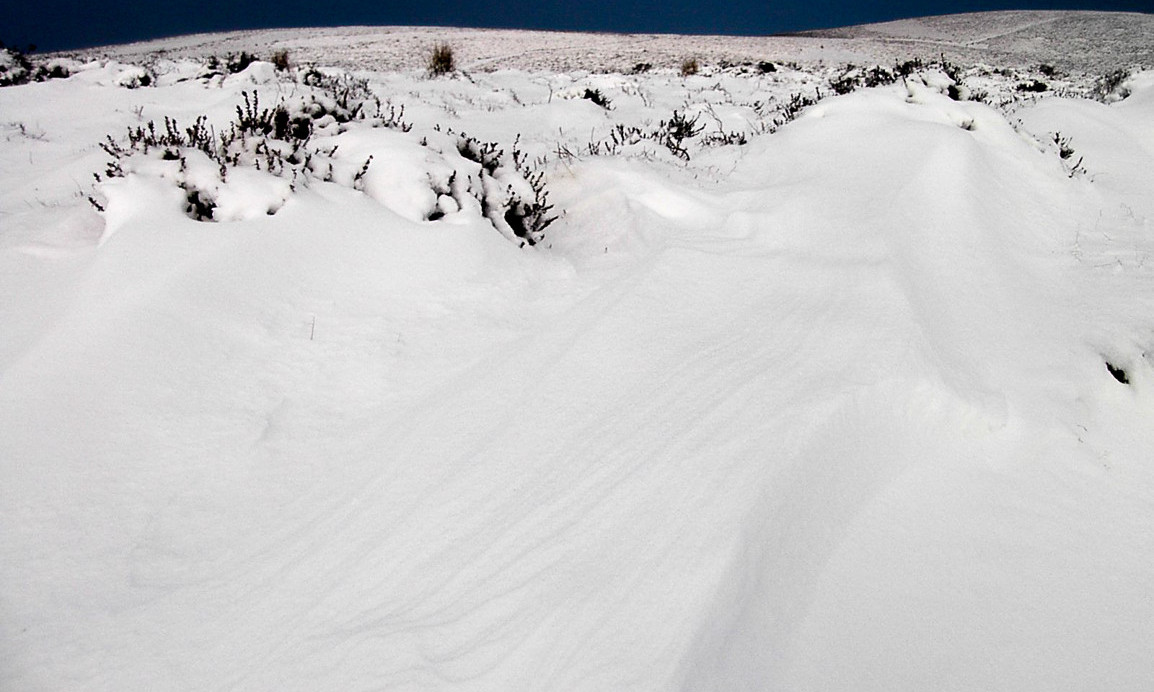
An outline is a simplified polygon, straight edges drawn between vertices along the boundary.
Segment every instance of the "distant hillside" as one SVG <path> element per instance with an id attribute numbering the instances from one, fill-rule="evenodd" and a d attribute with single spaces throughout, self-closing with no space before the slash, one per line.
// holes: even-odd
<path id="1" fill-rule="evenodd" d="M 641 64 L 675 69 L 688 56 L 697 57 L 705 66 L 768 60 L 806 64 L 885 63 L 917 57 L 928 58 L 943 54 L 953 62 L 1019 66 L 1047 62 L 1068 71 L 1103 72 L 1121 65 L 1154 66 L 1154 15 L 1098 12 L 1020 12 L 979 13 L 914 19 L 783 36 L 761 37 L 585 33 L 418 27 L 355 27 L 265 30 L 192 35 L 69 53 L 80 56 L 104 56 L 132 62 L 157 54 L 175 58 L 194 58 L 244 51 L 266 56 L 285 49 L 297 60 L 353 69 L 390 70 L 422 69 L 428 47 L 439 41 L 451 41 L 465 70 L 496 70 L 626 72 Z"/>
<path id="2" fill-rule="evenodd" d="M 937 16 L 799 33 L 805 37 L 884 45 L 896 53 L 903 49 L 941 52 L 957 62 L 1026 63 L 1040 56 L 1062 68 L 1089 71 L 1109 69 L 1111 61 L 1133 64 L 1154 65 L 1154 15 L 1136 13 L 1043 11 L 1003 11 Z"/>

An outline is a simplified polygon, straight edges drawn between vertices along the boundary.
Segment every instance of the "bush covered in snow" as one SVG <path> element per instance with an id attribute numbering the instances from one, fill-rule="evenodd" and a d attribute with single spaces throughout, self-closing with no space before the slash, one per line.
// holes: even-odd
<path id="1" fill-rule="evenodd" d="M 437 203 L 427 216 L 427 220 L 438 220 L 450 212 L 471 208 L 483 215 L 500 233 L 513 240 L 532 246 L 543 240 L 545 230 L 556 220 L 542 171 L 531 165 L 518 140 L 507 155 L 497 142 L 485 142 L 463 133 L 456 133 L 450 128 L 437 127 L 433 136 L 422 138 L 422 144 L 442 155 L 443 159 L 451 168 L 447 176 L 443 174 L 433 181 L 433 189 L 437 196 Z"/>
<path id="2" fill-rule="evenodd" d="M 56 59 L 40 64 L 35 63 L 28 55 L 32 50 L 23 51 L 15 48 L 7 47 L 0 41 L 0 87 L 10 86 L 54 79 L 70 77 L 68 61 Z"/>
<path id="3" fill-rule="evenodd" d="M 228 220 L 250 216 L 252 211 L 246 207 L 218 212 L 220 198 L 242 195 L 230 182 L 230 170 L 240 169 L 282 179 L 285 184 L 266 181 L 257 187 L 264 193 L 257 195 L 256 204 L 266 213 L 275 214 L 296 185 L 318 180 L 341 183 L 357 188 L 371 163 L 367 158 L 355 171 L 343 173 L 336 156 L 337 146 L 319 146 L 312 141 L 314 130 L 338 130 L 341 122 L 346 122 L 363 113 L 360 103 L 352 111 L 317 96 L 292 103 L 281 102 L 272 108 L 261 108 L 258 94 L 243 92 L 244 104 L 237 106 L 234 120 L 218 135 L 203 116 L 187 127 L 181 127 L 176 120 L 165 117 L 163 129 L 153 121 L 129 130 L 124 143 L 109 136 L 101 146 L 110 158 L 104 172 L 106 178 L 124 177 L 130 172 L 149 173 L 173 180 L 185 193 L 187 203 L 185 211 L 191 218 L 203 221 Z M 379 114 L 368 121 L 372 125 L 404 129 L 408 127 L 394 111 L 389 117 Z M 104 208 L 94 197 L 91 202 L 99 209 Z"/>
<path id="4" fill-rule="evenodd" d="M 1130 71 L 1126 69 L 1116 69 L 1102 76 L 1094 86 L 1093 93 L 1098 100 L 1108 103 L 1123 100 L 1130 95 L 1130 89 L 1125 85 L 1130 76 Z"/>
<path id="5" fill-rule="evenodd" d="M 744 145 L 757 136 L 771 134 L 796 119 L 827 95 L 904 83 L 911 94 L 928 89 L 956 100 L 986 100 L 991 89 L 1002 101 L 985 101 L 1006 111 L 1021 102 L 1039 98 L 1039 92 L 1014 88 L 1041 78 L 1054 79 L 1057 95 L 1070 95 L 1074 79 L 1043 64 L 1016 70 L 957 66 L 943 58 L 898 60 L 889 66 L 802 68 L 798 63 L 718 60 L 709 80 L 682 80 L 668 70 L 639 77 L 652 67 L 640 62 L 630 75 L 582 76 L 549 91 L 549 99 L 586 100 L 604 109 L 603 122 L 589 129 L 588 139 L 557 141 L 544 156 L 539 141 L 531 157 L 514 145 L 506 156 L 503 135 L 475 138 L 429 121 L 407 142 L 423 144 L 435 173 L 405 168 L 380 149 L 357 135 L 351 140 L 337 139 L 361 125 L 383 127 L 405 134 L 412 131 L 402 108 L 380 100 L 363 76 L 305 65 L 284 70 L 245 51 L 207 60 L 199 72 L 185 67 L 177 78 L 172 67 L 157 60 L 145 67 L 109 63 L 105 71 L 116 83 L 130 88 L 155 84 L 158 74 L 169 83 L 195 78 L 214 88 L 232 82 L 277 90 L 278 100 L 272 108 L 261 107 L 255 91 L 247 94 L 230 122 L 166 118 L 133 127 L 125 140 L 109 138 L 103 145 L 111 159 L 101 178 L 117 178 L 132 172 L 160 175 L 183 189 L 189 217 L 218 221 L 275 212 L 298 186 L 330 181 L 358 189 L 409 218 L 434 222 L 456 213 L 479 214 L 512 241 L 538 244 L 555 218 L 543 173 L 552 157 L 565 161 L 586 155 L 641 157 L 683 166 L 712 148 Z M 453 47 L 439 42 L 429 54 L 426 75 L 447 74 L 456 68 Z M 250 205 L 227 204 L 239 177 L 250 178 L 260 174 L 262 194 L 248 196 Z M 674 84 L 683 96 L 660 104 L 651 103 L 644 86 L 650 82 Z M 1098 90 L 1116 99 L 1124 95 L 1126 74 L 1121 72 L 1101 81 Z M 427 178 L 427 187 L 405 199 L 396 186 L 407 174 Z M 471 108 L 502 108 L 500 88 L 469 103 Z M 744 91 L 751 80 L 770 88 L 766 91 Z M 287 53 L 273 58 L 281 68 L 288 67 Z M 695 59 L 689 59 L 685 74 L 701 68 Z M 733 93 L 759 97 L 739 101 Z M 971 130 L 973 117 L 959 124 Z M 102 205 L 99 189 L 92 202 Z M 511 91 L 512 103 L 524 105 Z"/>
<path id="6" fill-rule="evenodd" d="M 945 79 L 939 80 L 944 86 L 944 93 L 954 100 L 972 100 L 975 94 L 964 84 L 962 68 L 943 57 L 934 60 L 926 61 L 916 58 L 895 63 L 892 68 L 885 68 L 879 65 L 868 68 L 864 68 L 853 65 L 846 65 L 841 72 L 829 79 L 829 86 L 833 92 L 840 95 L 848 94 L 860 88 L 872 88 L 890 85 L 900 80 L 919 79 L 924 83 L 928 83 L 925 76 L 919 77 L 928 73 L 936 73 Z"/>
<path id="7" fill-rule="evenodd" d="M 296 83 L 305 89 L 291 97 L 283 97 L 272 107 L 262 107 L 258 92 L 242 91 L 243 103 L 236 106 L 234 117 L 218 131 L 203 115 L 186 127 L 169 117 L 130 128 L 123 140 L 108 136 L 101 146 L 109 158 L 103 172 L 95 175 L 98 183 L 132 174 L 158 177 L 181 188 L 185 215 L 199 221 L 233 221 L 277 212 L 298 187 L 320 182 L 335 183 L 363 191 L 374 155 L 352 158 L 338 154 L 341 135 L 361 129 L 383 128 L 407 136 L 413 128 L 404 118 L 404 108 L 381 103 L 363 79 L 311 69 L 300 74 Z M 422 146 L 436 163 L 429 179 L 423 218 L 431 222 L 460 211 L 480 215 L 511 240 L 530 245 L 540 242 L 546 228 L 556 220 L 542 173 L 515 141 L 508 155 L 499 144 L 438 127 L 419 139 L 413 134 L 409 146 Z M 376 181 L 365 191 L 387 205 L 397 199 L 387 182 Z M 676 120 L 668 136 L 674 141 L 694 134 L 677 128 Z M 89 201 L 102 212 L 106 204 L 94 194 Z M 386 159 L 380 163 L 389 169 L 396 164 Z"/>
<path id="8" fill-rule="evenodd" d="M 21 51 L 0 46 L 0 86 L 7 86 L 26 83 L 30 81 L 33 70 L 33 65 L 26 55 Z"/>

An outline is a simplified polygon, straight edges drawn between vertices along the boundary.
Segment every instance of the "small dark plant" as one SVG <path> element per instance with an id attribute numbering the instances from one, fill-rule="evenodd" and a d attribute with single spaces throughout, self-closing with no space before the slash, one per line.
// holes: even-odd
<path id="1" fill-rule="evenodd" d="M 674 155 L 686 161 L 690 158 L 684 142 L 697 136 L 703 131 L 705 126 L 698 123 L 698 116 L 690 118 L 675 110 L 668 121 L 662 121 L 659 128 L 655 134 L 655 138 L 669 150 Z"/>
<path id="2" fill-rule="evenodd" d="M 456 70 L 454 52 L 451 46 L 447 43 L 438 43 L 432 49 L 429 56 L 427 65 L 428 73 L 432 76 L 436 77 L 450 74 Z"/>
<path id="3" fill-rule="evenodd" d="M 897 75 L 877 65 L 865 71 L 862 77 L 862 85 L 867 88 L 871 88 L 893 84 L 897 79 Z"/>
<path id="4" fill-rule="evenodd" d="M 1063 137 L 1059 131 L 1052 134 L 1052 139 L 1059 149 L 1059 155 L 1062 160 L 1068 160 L 1074 155 L 1075 151 L 1070 144 L 1070 137 Z"/>
<path id="5" fill-rule="evenodd" d="M 288 71 L 290 67 L 289 52 L 283 49 L 274 52 L 271 58 L 271 61 L 277 71 Z"/>
<path id="6" fill-rule="evenodd" d="M 748 143 L 747 135 L 743 132 L 737 131 L 727 132 L 722 130 L 709 133 L 703 137 L 702 144 L 706 146 L 742 146 Z"/>
<path id="7" fill-rule="evenodd" d="M 544 238 L 544 232 L 558 217 L 550 214 L 554 206 L 548 202 L 549 193 L 546 188 L 543 171 L 534 169 L 528 165 L 526 155 L 519 149 L 519 137 L 514 144 L 511 157 L 515 169 L 528 184 L 533 193 L 533 198 L 529 200 L 521 199 L 510 186 L 508 193 L 510 201 L 504 216 L 506 222 L 516 235 L 531 245 L 538 243 Z"/>
<path id="8" fill-rule="evenodd" d="M 765 74 L 770 73 L 778 71 L 776 67 L 772 62 L 766 61 L 761 61 L 757 63 L 757 69 L 760 74 Z"/>
<path id="9" fill-rule="evenodd" d="M 586 149 L 589 154 L 594 156 L 609 155 L 617 155 L 623 147 L 635 145 L 648 138 L 641 128 L 636 126 L 628 126 L 618 122 L 605 140 L 593 141 L 588 144 Z"/>
<path id="10" fill-rule="evenodd" d="M 960 65 L 952 63 L 945 57 L 944 53 L 939 56 L 938 65 L 947 76 L 956 84 L 961 84 L 963 80 L 963 71 Z"/>
<path id="11" fill-rule="evenodd" d="M 775 127 L 779 128 L 798 118 L 805 109 L 814 105 L 819 101 L 821 97 L 820 92 L 815 91 L 815 95 L 810 97 L 800 93 L 793 94 L 790 99 L 780 110 L 780 116 L 774 120 Z"/>
<path id="12" fill-rule="evenodd" d="M 228 55 L 225 60 L 225 68 L 231 74 L 236 74 L 242 72 L 257 60 L 256 56 L 243 51 L 241 53 Z"/>
<path id="13" fill-rule="evenodd" d="M 480 165 L 485 171 L 491 175 L 501 166 L 501 162 L 505 152 L 498 148 L 498 144 L 494 142 L 483 142 L 462 132 L 457 141 L 457 151 L 463 157 Z"/>
<path id="14" fill-rule="evenodd" d="M 1130 95 L 1130 89 L 1123 85 L 1130 76 L 1129 70 L 1124 69 L 1117 69 L 1106 74 L 1095 83 L 1094 96 L 1097 100 L 1105 102 L 1113 100 L 1123 100 Z"/>
<path id="15" fill-rule="evenodd" d="M 582 98 L 592 101 L 595 104 L 607 110 L 611 109 L 611 101 L 598 89 L 594 89 L 586 88 Z"/>
<path id="16" fill-rule="evenodd" d="M 862 87 L 871 88 L 893 84 L 898 78 L 898 73 L 889 71 L 884 68 L 877 66 L 864 70 L 860 70 L 849 64 L 840 76 L 830 79 L 830 87 L 836 94 L 843 95 Z"/>
<path id="17" fill-rule="evenodd" d="M 1052 134 L 1052 140 L 1058 148 L 1058 153 L 1060 158 L 1065 164 L 1068 170 L 1068 175 L 1071 179 L 1078 175 L 1087 173 L 1082 164 L 1085 157 L 1079 157 L 1077 161 L 1071 164 L 1073 157 L 1076 153 L 1071 144 L 1071 138 L 1062 136 L 1060 132 L 1056 132 Z"/>
<path id="18" fill-rule="evenodd" d="M 686 59 L 681 63 L 680 70 L 681 76 L 685 77 L 698 74 L 700 67 L 699 63 L 696 57 L 691 57 Z"/>
<path id="19" fill-rule="evenodd" d="M 860 78 L 854 71 L 851 65 L 840 75 L 830 79 L 829 85 L 834 94 L 843 95 L 850 93 L 859 87 L 861 83 Z"/>
<path id="20" fill-rule="evenodd" d="M 1020 83 L 1015 87 L 1016 91 L 1024 93 L 1042 93 L 1048 91 L 1049 88 L 1047 84 L 1039 80 L 1031 80 L 1033 81 Z"/>
<path id="21" fill-rule="evenodd" d="M 924 69 L 925 65 L 920 58 L 914 58 L 900 63 L 895 64 L 894 73 L 900 77 L 909 77 L 920 70 Z"/>
<path id="22" fill-rule="evenodd" d="M 641 62 L 634 65 L 631 71 L 632 74 L 642 74 L 650 71 L 653 67 L 651 63 L 645 62 Z"/>

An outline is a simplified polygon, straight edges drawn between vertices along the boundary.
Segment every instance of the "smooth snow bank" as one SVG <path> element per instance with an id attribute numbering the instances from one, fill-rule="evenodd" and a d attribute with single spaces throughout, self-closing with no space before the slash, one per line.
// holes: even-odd
<path id="1" fill-rule="evenodd" d="M 914 83 L 826 100 L 774 135 L 703 153 L 685 168 L 642 157 L 572 159 L 550 167 L 550 186 L 565 217 L 549 230 L 550 248 L 518 249 L 478 214 L 421 222 L 384 176 L 373 195 L 324 184 L 297 191 L 275 215 L 205 225 L 184 217 L 175 188 L 145 174 L 116 181 L 103 218 L 57 183 L 55 207 L 15 213 L 22 188 L 6 165 L 3 264 L 4 313 L 18 338 L 0 364 L 0 687 L 19 689 L 917 690 L 1148 689 L 1154 682 L 1154 548 L 1148 531 L 1154 518 L 1153 264 L 1149 203 L 1154 157 L 1147 146 L 1154 91 L 1142 77 L 1131 99 L 1109 107 L 1054 99 L 1020 111 L 1024 132 L 984 105 L 956 102 Z M 550 103 L 478 118 L 478 127 L 525 129 L 538 142 L 541 109 L 603 126 L 583 101 L 564 111 Z M 45 141 L 22 136 L 4 145 L 6 162 L 34 153 L 48 170 L 67 148 L 88 146 L 52 121 Z M 1073 134 L 1088 173 L 1073 176 L 1048 142 L 1050 130 Z M 144 104 L 188 107 L 189 85 L 173 85 Z M 83 103 L 93 92 L 36 84 L 64 102 Z M 525 92 L 541 88 L 535 76 L 504 75 Z M 37 101 L 3 95 L 5 107 L 35 110 Z M 1105 362 L 1126 369 L 1128 386 L 1111 377 Z"/>
<path id="2" fill-rule="evenodd" d="M 738 167 L 762 191 L 823 187 L 823 202 L 773 200 L 751 230 L 775 258 L 772 296 L 796 295 L 794 324 L 773 309 L 755 311 L 766 323 L 762 344 L 802 331 L 815 335 L 802 344 L 783 344 L 781 371 L 762 359 L 763 373 L 779 387 L 798 377 L 793 396 L 765 398 L 813 425 L 790 446 L 796 425 L 783 426 L 764 459 L 784 462 L 751 510 L 719 599 L 687 664 L 688 689 L 1143 689 L 1154 676 L 1145 654 L 1152 642 L 1148 526 L 1151 496 L 1151 412 L 1149 221 L 1117 214 L 1124 202 L 1082 179 L 1068 179 L 1060 167 L 983 106 L 967 107 L 937 97 L 913 104 L 879 94 L 828 102 L 765 146 L 774 171 L 760 178 L 756 155 Z M 1142 248 L 1116 264 L 1086 256 L 1078 238 L 1108 233 L 1106 253 Z M 1119 386 L 1102 365 L 1104 356 L 1133 374 L 1130 387 Z M 1045 109 L 1072 120 L 1082 106 L 1054 101 Z"/>

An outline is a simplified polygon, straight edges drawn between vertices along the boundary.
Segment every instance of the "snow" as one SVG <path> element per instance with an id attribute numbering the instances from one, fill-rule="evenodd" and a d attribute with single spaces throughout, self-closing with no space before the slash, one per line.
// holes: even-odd
<path id="1" fill-rule="evenodd" d="M 1154 59 L 1154 45 L 1149 38 L 1154 28 L 1154 17 L 1148 13 L 1079 11 L 1001 11 L 940 16 L 779 36 L 720 36 L 590 33 L 435 27 L 351 27 L 255 30 L 183 36 L 79 51 L 79 55 L 112 58 L 128 62 L 149 61 L 159 54 L 167 59 L 195 59 L 247 52 L 266 58 L 281 50 L 288 51 L 291 61 L 332 65 L 355 70 L 423 70 L 428 50 L 438 41 L 450 41 L 461 68 L 474 72 L 508 69 L 559 72 L 591 71 L 629 73 L 637 64 L 648 63 L 656 70 L 677 70 L 687 57 L 697 57 L 705 67 L 720 63 L 795 62 L 807 65 L 888 64 L 918 55 L 931 58 L 944 54 L 952 62 L 984 61 L 1002 67 L 1031 65 L 1042 59 L 1064 70 L 1099 72 L 1124 64 L 1150 64 Z"/>
<path id="2" fill-rule="evenodd" d="M 765 75 L 707 64 L 704 76 L 503 70 L 431 80 L 418 69 L 362 72 L 379 98 L 404 109 L 411 131 L 359 121 L 323 126 L 310 146 L 336 148 L 332 176 L 280 177 L 247 164 L 221 177 L 207 157 L 128 156 L 124 176 L 105 176 L 104 136 L 169 116 L 188 126 L 200 114 L 222 132 L 247 91 L 268 107 L 317 92 L 260 61 L 239 74 L 208 76 L 180 56 L 139 65 L 109 60 L 69 63 L 73 77 L 0 90 L 0 656 L 0 689 L 922 690 L 1147 690 L 1153 682 L 1154 363 L 1154 199 L 1154 71 L 1133 74 L 1124 101 L 1089 101 L 1095 74 L 1057 76 L 1063 95 L 1016 92 L 1035 73 L 1018 64 L 1006 75 L 967 65 L 966 78 L 1004 107 L 949 99 L 950 76 L 932 67 L 890 85 L 823 99 L 783 126 L 774 122 L 792 93 L 826 93 L 840 66 L 804 65 Z M 528 182 L 507 163 L 490 174 L 460 153 L 452 128 L 540 162 L 558 218 L 535 246 L 518 241 L 486 205 Z M 618 125 L 655 129 L 676 110 L 699 118 L 709 132 L 743 132 L 747 145 L 686 142 L 688 161 L 651 138 L 593 154 Z M 214 193 L 212 222 L 188 217 L 184 184 Z M 608 111 L 582 97 L 589 87 L 613 101 Z M 122 86 L 139 68 L 159 86 Z M 1055 133 L 1076 151 L 1061 159 Z"/>

